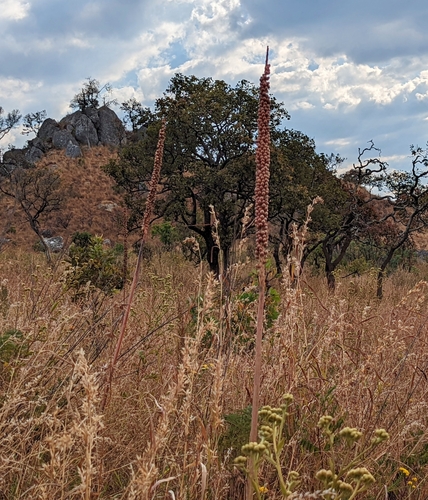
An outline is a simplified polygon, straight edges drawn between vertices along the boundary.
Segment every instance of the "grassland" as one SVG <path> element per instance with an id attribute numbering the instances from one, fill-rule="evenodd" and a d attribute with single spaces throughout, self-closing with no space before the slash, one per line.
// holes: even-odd
<path id="1" fill-rule="evenodd" d="M 64 286 L 66 267 L 60 258 L 53 268 L 48 268 L 41 254 L 8 249 L 0 255 L 0 499 L 132 499 L 243 499 L 245 477 L 232 463 L 249 437 L 252 388 L 256 297 L 255 266 L 250 260 L 233 266 L 228 282 L 221 283 L 176 252 L 156 253 L 145 262 L 113 381 L 104 409 L 102 403 L 106 388 L 106 370 L 111 358 L 124 305 L 123 291 L 107 296 L 90 288 L 77 299 Z M 428 496 L 427 471 L 428 456 L 427 411 L 428 338 L 427 333 L 428 267 L 422 262 L 410 272 L 398 270 L 387 279 L 383 301 L 375 299 L 375 273 L 340 279 L 335 294 L 329 292 L 322 278 L 305 273 L 296 287 L 281 279 L 269 280 L 263 348 L 261 404 L 278 406 L 285 392 L 294 395 L 283 424 L 284 447 L 280 456 L 282 474 L 297 470 L 300 481 L 292 498 L 321 498 L 322 484 L 314 477 L 318 471 L 333 466 L 338 472 L 351 463 L 369 470 L 377 481 L 356 498 L 425 500 Z M 265 461 L 259 466 L 259 498 L 282 499 L 275 468 Z M 362 438 L 350 444 L 336 435 L 345 425 L 362 432 Z M 332 416 L 332 439 L 326 439 L 317 422 L 324 415 Z M 391 439 L 373 448 L 370 443 L 376 428 L 385 428 Z"/>

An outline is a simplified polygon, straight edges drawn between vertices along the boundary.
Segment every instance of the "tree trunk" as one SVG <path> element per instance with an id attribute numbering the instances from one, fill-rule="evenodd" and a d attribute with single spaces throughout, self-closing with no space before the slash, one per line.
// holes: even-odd
<path id="1" fill-rule="evenodd" d="M 214 241 L 211 232 L 206 231 L 203 235 L 206 244 L 207 252 L 207 260 L 211 271 L 215 274 L 216 278 L 218 278 L 220 274 L 220 250 Z"/>
<path id="2" fill-rule="evenodd" d="M 45 255 L 47 262 L 47 263 L 50 267 L 52 263 L 51 251 L 49 246 L 46 242 L 40 231 L 38 226 L 37 221 L 35 221 L 29 217 L 30 226 L 39 239 L 40 242 L 44 250 Z"/>
<path id="3" fill-rule="evenodd" d="M 222 264 L 223 269 L 222 270 L 222 271 L 225 275 L 230 265 L 230 247 L 223 247 L 221 252 L 223 261 Z"/>
<path id="4" fill-rule="evenodd" d="M 377 276 L 377 297 L 378 299 L 382 299 L 383 295 L 383 279 L 385 275 L 385 272 L 386 268 L 392 259 L 393 256 L 397 248 L 391 248 L 381 265 Z"/>
<path id="5" fill-rule="evenodd" d="M 322 248 L 325 259 L 325 272 L 328 286 L 329 290 L 334 291 L 335 289 L 335 277 L 333 273 L 335 267 L 333 263 L 333 253 L 332 246 L 326 243 L 323 243 Z"/>
<path id="6" fill-rule="evenodd" d="M 327 282 L 329 290 L 334 291 L 335 289 L 335 277 L 333 272 L 329 267 L 328 269 L 327 263 L 325 268 L 327 281 Z"/>
<path id="7" fill-rule="evenodd" d="M 273 255 L 275 263 L 276 269 L 276 271 L 278 275 L 282 275 L 281 261 L 280 258 L 280 243 L 279 241 L 275 241 L 273 249 Z"/>

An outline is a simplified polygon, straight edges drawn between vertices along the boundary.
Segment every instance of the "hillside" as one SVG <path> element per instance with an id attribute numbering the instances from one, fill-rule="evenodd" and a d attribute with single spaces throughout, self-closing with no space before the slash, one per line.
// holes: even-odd
<path id="1" fill-rule="evenodd" d="M 70 241 L 71 236 L 78 231 L 88 231 L 94 234 L 101 235 L 113 242 L 117 242 L 120 231 L 117 218 L 121 211 L 120 204 L 120 197 L 113 191 L 113 181 L 102 171 L 101 166 L 107 163 L 116 154 L 115 150 L 107 146 L 98 146 L 84 149 L 82 157 L 73 159 L 66 156 L 65 150 L 51 150 L 39 161 L 38 165 L 56 169 L 60 176 L 64 199 L 60 211 L 54 212 L 42 221 L 42 227 L 48 236 L 62 236 L 65 242 Z M 0 209 L 6 216 L 2 223 L 1 231 L 9 241 L 7 246 L 17 246 L 28 249 L 32 247 L 37 240 L 28 223 L 19 211 L 14 208 L 14 202 L 4 197 L 0 202 Z"/>

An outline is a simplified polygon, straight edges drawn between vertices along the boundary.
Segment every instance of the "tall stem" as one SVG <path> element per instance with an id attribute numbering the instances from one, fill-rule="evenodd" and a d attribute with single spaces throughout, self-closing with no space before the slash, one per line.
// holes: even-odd
<path id="1" fill-rule="evenodd" d="M 143 253 L 143 248 L 147 234 L 150 222 L 150 218 L 153 211 L 157 188 L 160 178 L 160 173 L 162 162 L 165 137 L 166 122 L 163 120 L 159 135 L 158 142 L 154 162 L 154 166 L 151 179 L 150 189 L 146 204 L 142 225 L 142 234 L 137 262 L 134 272 L 128 299 L 122 321 L 120 333 L 116 345 L 115 349 L 108 371 L 108 382 L 106 386 L 104 397 L 102 403 L 102 410 L 106 406 L 108 397 L 111 387 L 114 370 L 119 356 L 125 333 L 126 328 L 139 277 Z"/>
<path id="2" fill-rule="evenodd" d="M 260 91 L 258 117 L 258 132 L 256 158 L 255 214 L 256 234 L 256 251 L 258 270 L 259 294 L 257 312 L 257 322 L 253 386 L 252 415 L 250 435 L 250 442 L 256 442 L 261 379 L 262 357 L 262 344 L 266 287 L 266 274 L 265 267 L 267 255 L 268 239 L 268 218 L 269 196 L 270 158 L 270 113 L 269 80 L 270 67 L 268 63 L 269 48 L 267 48 L 264 72 L 260 80 Z M 254 489 L 251 480 L 247 480 L 246 496 L 247 500 L 253 498 Z M 255 470 L 253 460 L 250 456 L 249 470 Z"/>

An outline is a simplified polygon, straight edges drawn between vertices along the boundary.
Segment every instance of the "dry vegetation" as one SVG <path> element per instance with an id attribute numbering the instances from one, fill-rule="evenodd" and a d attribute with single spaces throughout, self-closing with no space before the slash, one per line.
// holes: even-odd
<path id="1" fill-rule="evenodd" d="M 76 159 L 67 158 L 64 151 L 49 151 L 38 164 L 38 168 L 46 167 L 59 173 L 61 181 L 61 195 L 63 199 L 60 210 L 43 219 L 43 228 L 48 229 L 51 236 L 62 236 L 66 243 L 70 241 L 72 235 L 78 231 L 87 231 L 104 236 L 116 242 L 121 231 L 120 225 L 116 222 L 120 219 L 121 209 L 121 198 L 113 191 L 113 180 L 99 168 L 116 155 L 115 151 L 105 146 L 99 146 L 84 150 L 84 157 Z M 14 208 L 14 202 L 4 196 L 0 201 L 0 210 L 5 216 L 0 227 L 0 232 L 6 231 L 5 237 L 10 240 L 10 247 L 30 249 L 37 240 L 28 223 L 18 209 Z"/>
<path id="2" fill-rule="evenodd" d="M 105 297 L 92 292 L 77 302 L 63 287 L 63 264 L 47 270 L 42 254 L 6 253 L 0 254 L 1 283 L 0 406 L 0 499 L 116 498 L 169 499 L 243 499 L 244 479 L 232 462 L 249 435 L 249 412 L 240 413 L 251 404 L 255 302 L 248 303 L 248 294 L 256 289 L 250 277 L 255 266 L 248 262 L 233 268 L 228 291 L 203 270 L 194 266 L 175 253 L 162 253 L 145 262 L 107 406 L 102 413 L 100 404 L 105 388 L 105 371 L 111 357 L 123 303 L 121 294 Z M 374 429 L 384 427 L 391 439 L 363 456 L 358 465 L 368 467 L 377 482 L 358 498 L 423 499 L 428 497 L 427 374 L 428 355 L 426 313 L 428 297 L 427 268 L 421 267 L 414 273 L 396 272 L 386 283 L 384 300 L 375 300 L 375 275 L 339 281 L 335 295 L 329 294 L 323 280 L 306 275 L 297 287 L 273 280 L 270 285 L 280 293 L 279 316 L 264 335 L 261 389 L 261 404 L 278 405 L 284 392 L 294 394 L 284 430 L 286 441 L 281 458 L 283 473 L 294 470 L 300 473 L 299 495 L 321 489 L 315 472 L 327 466 L 332 456 L 338 465 L 350 462 L 357 450 L 366 450 Z M 339 441 L 329 450 L 316 423 L 324 415 L 331 415 L 338 427 L 347 425 L 363 432 L 363 438 L 350 448 Z M 280 499 L 276 473 L 266 464 L 260 469 L 261 498 Z"/>

